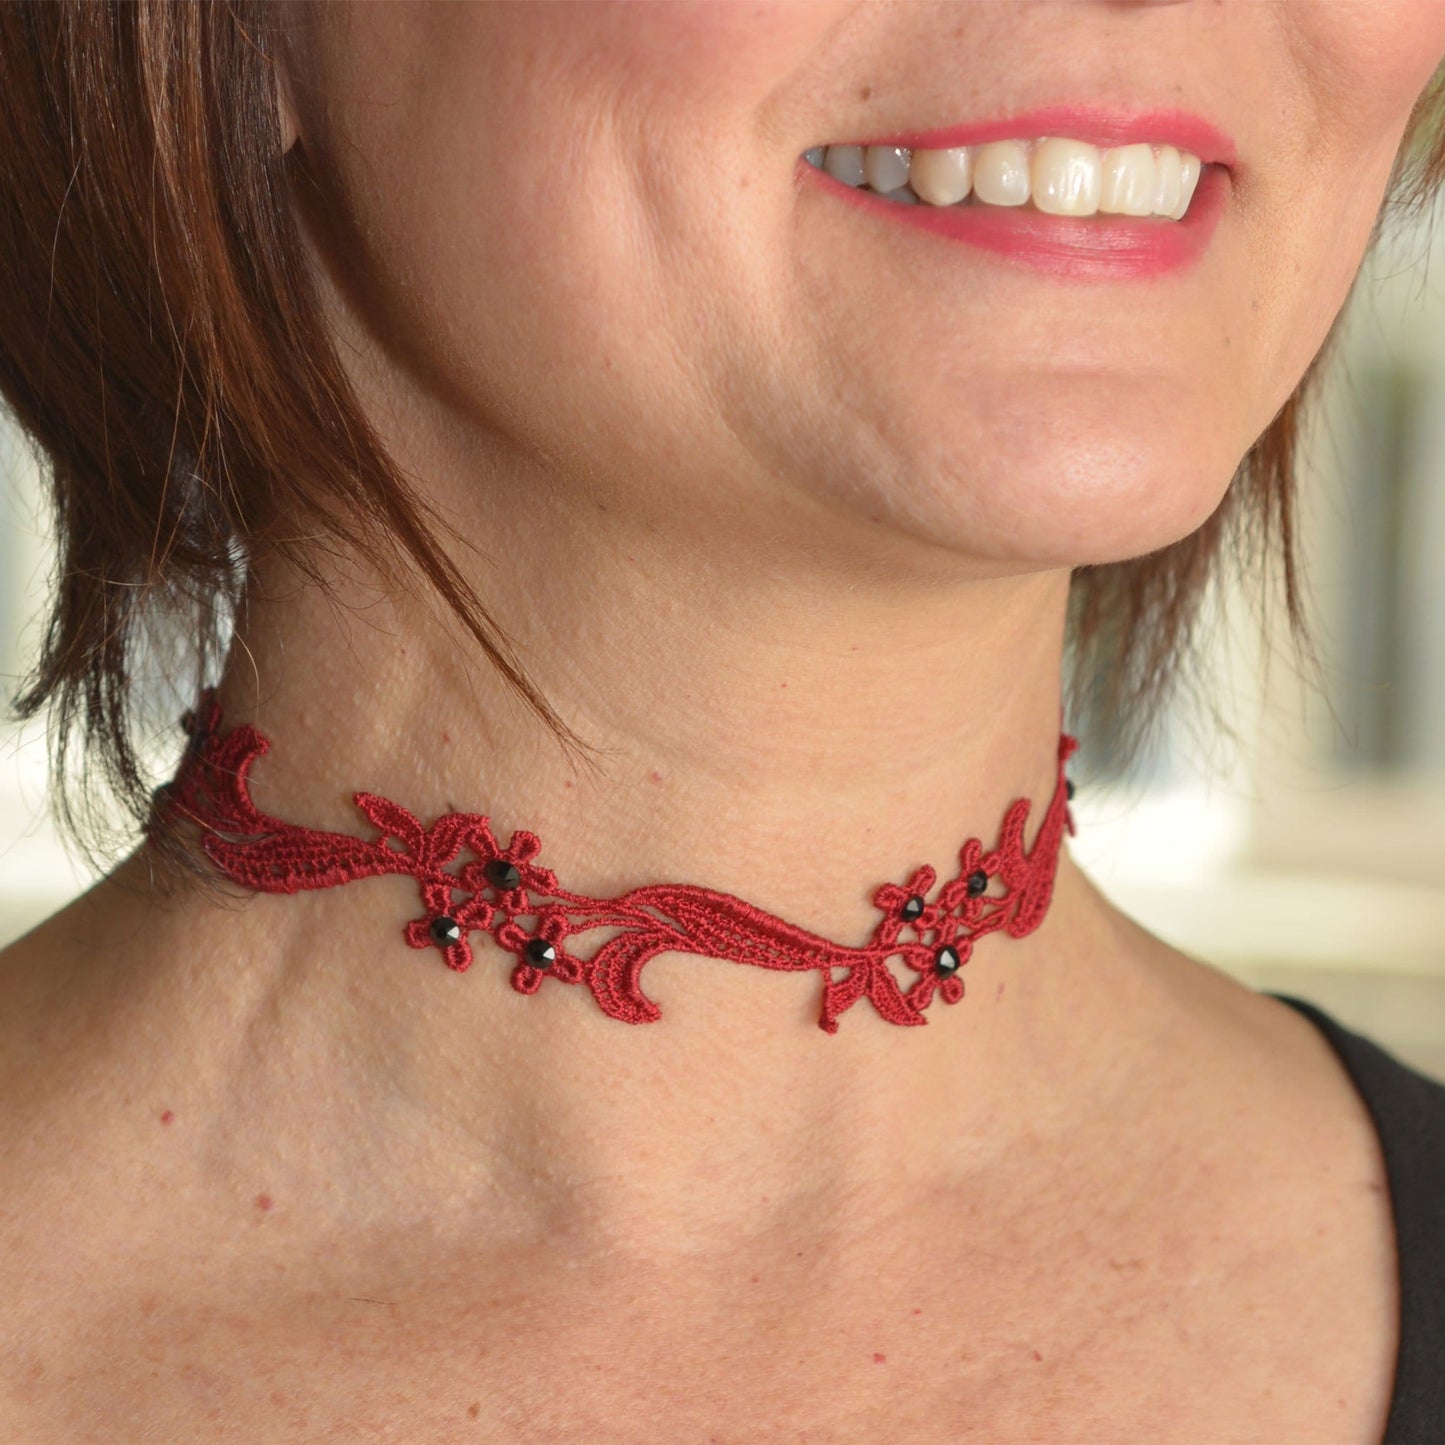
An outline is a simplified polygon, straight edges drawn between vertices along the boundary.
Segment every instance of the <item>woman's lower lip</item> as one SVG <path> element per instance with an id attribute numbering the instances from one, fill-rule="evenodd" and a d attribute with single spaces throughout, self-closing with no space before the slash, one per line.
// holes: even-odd
<path id="1" fill-rule="evenodd" d="M 1112 217 L 1073 218 L 1050 215 L 1028 207 L 906 205 L 889 201 L 871 191 L 844 184 L 802 159 L 803 182 L 815 184 L 873 216 L 1001 255 L 1029 268 L 1072 279 L 1111 280 L 1152 277 L 1182 269 L 1197 261 L 1208 245 L 1224 209 L 1231 177 L 1225 167 L 1210 164 L 1202 173 L 1183 219 Z"/>

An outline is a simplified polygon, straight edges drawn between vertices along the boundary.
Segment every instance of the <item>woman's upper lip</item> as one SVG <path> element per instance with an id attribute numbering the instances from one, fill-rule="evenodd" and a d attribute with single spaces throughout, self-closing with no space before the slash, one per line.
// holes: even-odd
<path id="1" fill-rule="evenodd" d="M 914 149 L 947 149 L 1007 139 L 1023 140 L 1046 136 L 1064 136 L 1104 148 L 1142 142 L 1170 145 L 1193 154 L 1204 163 L 1233 167 L 1238 156 L 1233 139 L 1218 126 L 1196 113 L 1174 108 L 1129 109 L 1103 104 L 1059 104 L 986 121 L 966 122 L 935 129 L 891 133 L 867 139 L 829 142 L 839 144 L 902 146 Z"/>

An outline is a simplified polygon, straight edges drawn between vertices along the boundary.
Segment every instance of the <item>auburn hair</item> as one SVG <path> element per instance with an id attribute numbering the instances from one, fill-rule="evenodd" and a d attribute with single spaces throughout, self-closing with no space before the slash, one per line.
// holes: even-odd
<path id="1" fill-rule="evenodd" d="M 102 816 L 91 805 L 117 795 L 137 823 L 148 814 L 152 785 L 135 746 L 139 676 L 151 665 L 197 696 L 220 662 L 251 554 L 276 548 L 318 582 L 315 548 L 331 543 L 354 550 L 386 575 L 423 578 L 504 677 L 570 751 L 590 753 L 530 681 L 477 593 L 436 541 L 427 501 L 391 461 L 348 384 L 311 278 L 287 187 L 307 184 L 304 166 L 283 155 L 275 70 L 288 8 L 258 0 L 19 0 L 0 9 L 0 393 L 37 452 L 53 503 L 59 565 L 39 658 L 14 704 L 22 718 L 51 707 L 56 811 L 75 837 Z M 1338 319 L 1298 386 L 1244 458 L 1219 509 L 1193 534 L 1146 557 L 1075 569 L 1069 602 L 1070 703 L 1126 752 L 1143 739 L 1189 659 L 1202 598 L 1222 556 L 1247 568 L 1277 563 L 1295 643 L 1313 656 L 1301 596 L 1295 528 L 1296 439 L 1336 340 Z M 1445 181 L 1445 66 L 1415 104 L 1370 245 L 1390 217 L 1421 210 Z"/>

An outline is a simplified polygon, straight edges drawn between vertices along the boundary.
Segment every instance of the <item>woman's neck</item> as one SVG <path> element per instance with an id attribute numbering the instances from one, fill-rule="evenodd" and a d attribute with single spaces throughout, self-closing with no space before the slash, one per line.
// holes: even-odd
<path id="1" fill-rule="evenodd" d="M 1063 573 L 898 595 L 879 583 L 826 594 L 801 574 L 760 566 L 746 588 L 701 556 L 673 564 L 599 540 L 595 554 L 573 558 L 568 576 L 505 556 L 488 591 L 536 682 L 572 728 L 599 748 L 600 768 L 578 769 L 486 666 L 462 664 L 463 650 L 405 594 L 356 610 L 273 579 L 253 604 L 221 697 L 227 723 L 254 722 L 273 742 L 251 777 L 257 805 L 288 821 L 367 836 L 374 832 L 349 801 L 358 789 L 394 799 L 424 820 L 456 809 L 488 814 L 500 841 L 522 828 L 542 838 L 541 862 L 572 892 L 607 898 L 647 883 L 689 883 L 730 893 L 840 944 L 863 945 L 878 917 L 872 893 L 930 863 L 946 881 L 968 836 L 992 847 L 1009 803 L 1030 798 L 1030 845 L 1057 783 Z M 834 1199 L 988 1167 L 1022 1136 L 1067 1129 L 1138 1004 L 1138 981 L 1118 950 L 1111 912 L 1063 850 L 1050 912 L 1030 936 L 983 938 L 964 970 L 967 995 L 956 1007 L 930 1009 L 928 1028 L 896 1028 L 859 1008 L 831 1036 L 817 1029 L 819 979 L 668 952 L 648 963 L 646 990 L 664 1017 L 635 1028 L 604 1016 L 580 990 L 554 988 L 526 998 L 510 985 L 512 958 L 480 937 L 468 973 L 404 946 L 400 929 L 418 912 L 412 880 L 382 876 L 299 897 L 260 896 L 238 912 L 193 896 L 170 921 L 190 937 L 198 923 L 228 981 L 232 1036 L 192 1040 L 203 1062 L 189 1085 L 262 1139 L 284 1133 L 300 1081 L 347 1100 L 335 1118 L 306 1120 L 301 1175 L 326 1158 L 350 1178 L 346 1210 L 385 1219 L 425 1198 L 434 1228 L 481 1218 L 500 1236 L 561 1217 L 589 1239 L 684 1251 L 765 1222 L 807 1198 Z M 189 970 L 182 987 L 200 1000 L 212 981 Z M 255 1040 L 240 1076 L 236 1037 Z"/>

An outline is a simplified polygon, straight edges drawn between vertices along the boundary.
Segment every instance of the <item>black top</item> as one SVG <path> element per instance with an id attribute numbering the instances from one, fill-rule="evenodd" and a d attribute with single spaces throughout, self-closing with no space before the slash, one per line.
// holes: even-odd
<path id="1" fill-rule="evenodd" d="M 1400 1290 L 1400 1342 L 1392 1397 L 1383 1445 L 1445 1445 L 1445 1086 L 1410 1068 L 1368 1039 L 1350 1031 L 1312 1004 L 1290 995 L 1270 994 L 1303 1014 L 1322 1032 L 1343 1063 L 1373 1119 L 1382 1146 L 1397 1237 Z"/>

